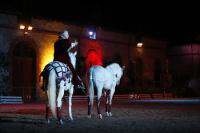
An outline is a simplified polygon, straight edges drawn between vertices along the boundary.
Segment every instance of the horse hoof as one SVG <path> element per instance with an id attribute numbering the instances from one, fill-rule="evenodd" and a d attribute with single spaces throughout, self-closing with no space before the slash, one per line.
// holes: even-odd
<path id="1" fill-rule="evenodd" d="M 63 120 L 60 120 L 59 123 L 60 126 L 63 126 L 64 125 Z"/>
<path id="2" fill-rule="evenodd" d="M 73 121 L 73 118 L 69 118 L 70 121 Z"/>
<path id="3" fill-rule="evenodd" d="M 50 124 L 50 120 L 48 118 L 47 122 L 48 126 Z"/>
<path id="4" fill-rule="evenodd" d="M 91 115 L 88 115 L 88 118 L 91 119 Z"/>
<path id="5" fill-rule="evenodd" d="M 107 112 L 106 111 L 106 116 L 109 117 L 109 113 Z"/>
<path id="6" fill-rule="evenodd" d="M 102 115 L 100 113 L 99 115 L 99 119 L 103 119 Z"/>
<path id="7" fill-rule="evenodd" d="M 111 111 L 109 114 L 110 118 L 112 115 Z"/>

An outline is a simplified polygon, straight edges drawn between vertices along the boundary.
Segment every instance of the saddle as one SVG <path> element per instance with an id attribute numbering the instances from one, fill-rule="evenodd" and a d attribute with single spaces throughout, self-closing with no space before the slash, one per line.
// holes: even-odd
<path id="1" fill-rule="evenodd" d="M 43 85 L 41 89 L 44 91 L 47 91 L 48 79 L 50 72 L 50 71 L 54 69 L 56 73 L 56 84 L 58 87 L 60 83 L 63 79 L 65 82 L 65 86 L 66 84 L 66 80 L 68 83 L 71 82 L 72 78 L 72 73 L 69 67 L 65 64 L 59 61 L 54 61 L 49 63 L 48 63 L 45 67 L 43 71 L 41 72 L 40 77 L 43 77 Z"/>

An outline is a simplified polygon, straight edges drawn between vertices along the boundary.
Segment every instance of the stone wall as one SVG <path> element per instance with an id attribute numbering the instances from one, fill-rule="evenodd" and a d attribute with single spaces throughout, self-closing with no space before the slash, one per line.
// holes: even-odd
<path id="1" fill-rule="evenodd" d="M 168 55 L 170 60 L 169 64 L 170 68 L 170 71 L 172 74 L 174 82 L 174 88 L 180 88 L 181 92 L 185 94 L 183 95 L 195 95 L 193 94 L 200 96 L 200 45 L 198 44 L 186 44 L 188 45 L 173 47 L 169 48 L 168 53 Z"/>
<path id="2" fill-rule="evenodd" d="M 88 29 L 87 27 L 70 24 L 65 23 L 57 21 L 50 21 L 36 18 L 32 19 L 33 30 L 26 35 L 25 36 L 24 32 L 18 29 L 17 17 L 10 15 L 0 14 L 0 22 L 0 52 L 7 54 L 9 63 L 13 62 L 12 61 L 11 57 L 13 49 L 18 42 L 23 41 L 27 42 L 30 46 L 35 51 L 36 55 L 36 88 L 37 96 L 39 99 L 44 97 L 44 93 L 39 89 L 41 84 L 39 82 L 38 76 L 44 67 L 47 63 L 53 60 L 53 45 L 57 38 L 60 32 L 66 29 L 71 33 L 72 39 L 78 40 L 79 44 L 78 54 L 78 58 L 82 60 L 84 66 L 84 60 L 89 49 L 95 49 L 102 57 L 104 65 L 108 64 L 114 61 L 118 62 L 122 65 L 124 65 L 128 68 L 130 61 L 135 62 L 139 58 L 143 59 L 144 65 L 144 75 L 141 75 L 148 79 L 154 80 L 154 65 L 155 59 L 159 58 L 164 66 L 164 60 L 166 57 L 166 51 L 167 44 L 166 42 L 149 37 L 145 36 L 143 38 L 144 47 L 140 48 L 136 48 L 136 40 L 134 35 L 132 34 L 116 32 L 109 31 L 102 28 L 97 28 L 97 36 L 96 40 L 92 40 L 88 38 Z M 126 69 L 125 73 L 122 79 L 121 87 L 127 88 L 130 87 L 129 84 L 128 69 Z M 7 65 L 9 71 L 11 71 L 10 64 Z M 11 87 L 12 89 L 12 82 Z"/>

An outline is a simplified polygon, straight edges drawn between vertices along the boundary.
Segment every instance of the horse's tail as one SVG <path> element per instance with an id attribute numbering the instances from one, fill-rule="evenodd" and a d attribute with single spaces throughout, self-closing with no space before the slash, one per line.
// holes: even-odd
<path id="1" fill-rule="evenodd" d="M 47 70 L 48 64 L 47 64 L 42 71 L 39 76 L 39 83 L 41 81 L 41 77 L 43 77 L 43 80 L 47 78 L 47 75 L 48 71 Z"/>
<path id="2" fill-rule="evenodd" d="M 54 118 L 57 118 L 56 111 L 56 75 L 55 71 L 52 70 L 49 75 L 48 84 L 48 88 L 47 92 L 49 105 L 51 111 Z"/>
<path id="3" fill-rule="evenodd" d="M 89 93 L 89 103 L 92 107 L 93 104 L 94 98 L 94 81 L 92 76 L 93 76 L 92 72 L 93 74 L 93 66 L 89 71 L 88 77 L 88 81 Z"/>
<path id="4" fill-rule="evenodd" d="M 42 83 L 41 88 L 44 92 L 45 91 L 48 89 L 46 88 L 48 83 L 48 77 L 44 74 L 48 73 L 44 70 L 40 73 L 39 77 L 39 81 L 40 83 L 42 78 Z"/>
<path id="5" fill-rule="evenodd" d="M 41 77 L 43 77 L 43 71 L 42 71 L 39 76 L 39 83 L 41 81 Z"/>

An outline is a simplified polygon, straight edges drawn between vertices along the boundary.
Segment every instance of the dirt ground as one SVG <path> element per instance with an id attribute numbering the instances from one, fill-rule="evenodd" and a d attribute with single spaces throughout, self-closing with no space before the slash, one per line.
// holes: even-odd
<path id="1" fill-rule="evenodd" d="M 14 132 L 25 133 L 42 133 L 46 132 L 50 133 L 61 132 L 66 133 L 70 132 L 75 133 L 104 133 L 108 132 L 113 133 L 141 133 L 145 132 L 152 133 L 190 133 L 188 132 L 196 133 L 200 133 L 200 104 L 198 103 L 148 103 L 128 101 L 114 101 L 112 108 L 113 117 L 106 117 L 104 111 L 104 104 L 101 109 L 103 116 L 102 120 L 98 119 L 95 107 L 93 110 L 93 115 L 91 119 L 87 119 L 87 106 L 86 102 L 81 102 L 75 101 L 72 108 L 73 112 L 74 121 L 69 121 L 68 119 L 67 104 L 65 103 L 63 107 L 64 125 L 60 127 L 57 123 L 52 117 L 50 125 L 47 125 L 44 116 L 45 108 L 44 104 L 33 104 L 11 105 L 0 105 L 0 133 Z"/>

